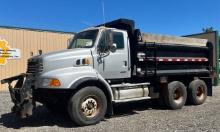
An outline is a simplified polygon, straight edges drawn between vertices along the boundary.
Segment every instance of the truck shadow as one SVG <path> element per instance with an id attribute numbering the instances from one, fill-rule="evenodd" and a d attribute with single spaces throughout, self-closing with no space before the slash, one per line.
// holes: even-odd
<path id="1" fill-rule="evenodd" d="M 139 114 L 139 111 L 152 110 L 152 109 L 155 110 L 164 110 L 167 108 L 161 104 L 157 99 L 150 99 L 152 100 L 147 100 L 135 102 L 123 103 L 119 104 L 114 106 L 114 116 L 112 117 L 116 117 L 127 116 L 135 114 Z"/>
<path id="2" fill-rule="evenodd" d="M 68 116 L 67 113 L 55 113 L 51 112 L 43 106 L 41 105 L 34 110 L 34 115 L 26 119 L 21 119 L 14 113 L 10 113 L 2 114 L 0 120 L 0 124 L 8 128 L 18 129 L 24 127 L 34 127 L 51 126 L 55 126 L 68 128 L 79 127 L 73 123 Z M 125 103 L 118 105 L 114 106 L 114 113 L 113 118 L 115 118 L 123 116 L 127 116 L 131 115 L 138 114 L 138 111 L 153 109 L 157 110 L 158 109 L 164 109 L 160 107 L 156 101 L 152 100 L 146 100 L 148 101 L 135 102 L 129 103 Z M 106 121 L 108 120 L 103 120 Z"/>

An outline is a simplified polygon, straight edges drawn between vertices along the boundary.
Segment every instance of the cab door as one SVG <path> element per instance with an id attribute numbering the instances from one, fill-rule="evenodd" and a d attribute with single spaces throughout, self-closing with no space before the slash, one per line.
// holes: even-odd
<path id="1" fill-rule="evenodd" d="M 129 43 L 128 39 L 127 32 L 119 30 L 112 30 L 112 33 L 113 45 L 116 45 L 116 51 L 114 52 L 109 51 L 108 55 L 107 56 L 103 58 L 103 62 L 102 66 L 103 66 L 101 74 L 106 79 L 112 79 L 125 78 L 129 78 L 130 76 L 130 62 Z"/>

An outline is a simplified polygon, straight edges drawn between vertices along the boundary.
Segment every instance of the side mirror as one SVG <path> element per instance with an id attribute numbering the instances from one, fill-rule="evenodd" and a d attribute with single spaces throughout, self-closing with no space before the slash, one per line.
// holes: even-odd
<path id="1" fill-rule="evenodd" d="M 115 43 L 113 43 L 110 48 L 110 50 L 112 53 L 116 52 L 117 46 L 117 44 Z"/>
<path id="2" fill-rule="evenodd" d="M 113 31 L 109 30 L 107 32 L 107 43 L 110 48 L 110 50 L 113 45 L 113 37 L 112 32 Z"/>
<path id="3" fill-rule="evenodd" d="M 135 29 L 134 34 L 135 37 L 138 42 L 141 42 L 143 40 L 142 35 L 140 29 Z"/>
<path id="4" fill-rule="evenodd" d="M 71 42 L 72 42 L 74 37 L 72 37 L 68 39 L 67 42 L 67 48 L 69 48 L 71 44 Z"/>
<path id="5" fill-rule="evenodd" d="M 70 46 L 70 43 L 67 43 L 67 48 L 71 47 Z"/>
<path id="6" fill-rule="evenodd" d="M 103 52 L 111 51 L 111 48 L 113 44 L 113 39 L 111 30 L 104 30 L 102 34 L 101 41 L 99 43 L 98 47 L 98 51 Z"/>

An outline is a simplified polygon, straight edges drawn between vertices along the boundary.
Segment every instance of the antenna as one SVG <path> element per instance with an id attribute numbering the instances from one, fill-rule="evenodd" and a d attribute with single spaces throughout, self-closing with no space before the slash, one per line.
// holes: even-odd
<path id="1" fill-rule="evenodd" d="M 106 36 L 107 38 L 106 34 L 105 21 L 105 5 L 104 0 L 101 0 L 102 4 L 102 12 L 103 18 L 104 32 L 104 37 L 105 43 L 107 43 L 107 39 Z"/>
<path id="2" fill-rule="evenodd" d="M 103 18 L 104 28 L 105 26 L 105 5 L 104 0 L 100 0 L 102 1 L 102 12 Z"/>

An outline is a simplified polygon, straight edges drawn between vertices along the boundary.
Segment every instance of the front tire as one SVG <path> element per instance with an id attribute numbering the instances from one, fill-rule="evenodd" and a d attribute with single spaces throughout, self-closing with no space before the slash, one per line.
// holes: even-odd
<path id="1" fill-rule="evenodd" d="M 204 81 L 200 80 L 201 79 L 197 79 L 193 81 L 192 81 L 189 86 L 188 91 L 188 100 L 190 104 L 195 105 L 200 105 L 204 103 L 207 97 L 207 87 Z"/>
<path id="2" fill-rule="evenodd" d="M 106 112 L 107 106 L 107 100 L 105 95 L 102 90 L 96 87 L 92 86 L 88 87 L 85 87 L 81 89 L 72 96 L 69 101 L 68 106 L 68 112 L 71 119 L 78 125 L 82 126 L 86 125 L 90 125 L 95 124 L 101 121 L 104 117 Z"/>
<path id="3" fill-rule="evenodd" d="M 165 102 L 168 107 L 172 109 L 181 109 L 185 104 L 187 96 L 187 93 L 186 88 L 184 84 L 178 81 L 172 81 L 174 82 L 170 82 L 168 85 L 165 97 Z"/>

